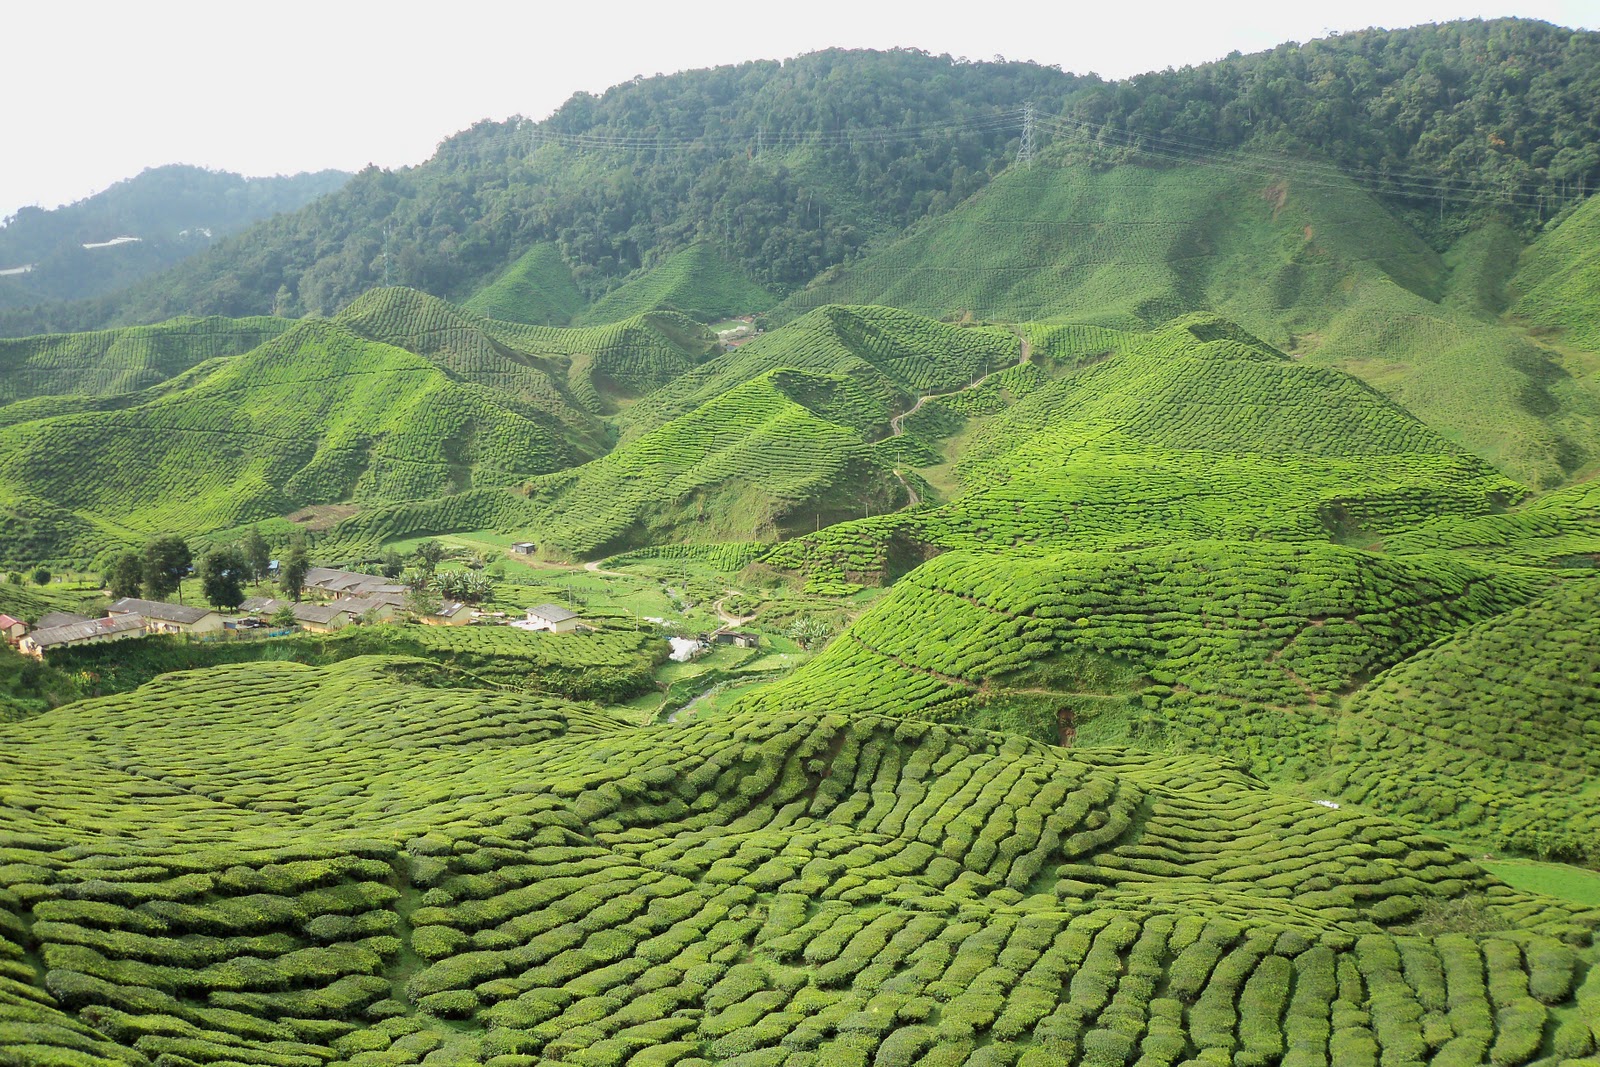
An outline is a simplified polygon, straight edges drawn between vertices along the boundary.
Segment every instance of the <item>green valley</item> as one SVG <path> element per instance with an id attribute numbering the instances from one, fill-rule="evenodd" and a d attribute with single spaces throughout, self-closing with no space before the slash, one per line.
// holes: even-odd
<path id="1" fill-rule="evenodd" d="M 574 97 L 544 119 L 477 123 L 412 168 L 367 168 L 341 188 L 124 289 L 0 311 L 0 1067 L 958 1067 L 1593 1067 L 1600 1062 L 1600 217 L 1600 33 L 1503 18 L 1347 34 L 1114 81 L 1023 62 L 846 49 L 646 78 Z"/>

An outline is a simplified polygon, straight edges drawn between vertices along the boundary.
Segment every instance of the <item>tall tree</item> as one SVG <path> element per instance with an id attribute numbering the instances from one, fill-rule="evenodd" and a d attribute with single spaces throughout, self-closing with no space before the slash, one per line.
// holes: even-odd
<path id="1" fill-rule="evenodd" d="M 282 589 L 296 601 L 300 599 L 306 575 L 309 569 L 309 555 L 303 534 L 297 531 L 288 551 L 280 567 L 279 582 Z"/>
<path id="2" fill-rule="evenodd" d="M 271 548 L 256 526 L 252 526 L 244 538 L 241 548 L 248 565 L 250 578 L 257 584 L 268 576 L 271 559 Z"/>
<path id="3" fill-rule="evenodd" d="M 250 565 L 243 551 L 236 547 L 229 546 L 211 551 L 202 558 L 199 569 L 204 595 L 207 601 L 217 608 L 236 609 L 244 600 L 243 586 L 250 574 Z"/>
<path id="4" fill-rule="evenodd" d="M 146 545 L 143 554 L 143 583 L 145 591 L 150 598 L 158 600 L 176 591 L 181 603 L 181 581 L 190 568 L 192 556 L 186 543 L 181 537 L 170 535 L 154 539 Z"/>
<path id="5" fill-rule="evenodd" d="M 428 539 L 419 543 L 415 551 L 415 555 L 419 568 L 425 573 L 431 575 L 443 559 L 445 552 L 444 547 L 438 540 Z"/>
<path id="6" fill-rule="evenodd" d="M 404 569 L 404 562 L 397 550 L 391 546 L 386 552 L 383 558 L 381 569 L 383 576 L 392 579 L 399 577 Z"/>
<path id="7" fill-rule="evenodd" d="M 139 553 L 129 551 L 117 557 L 107 575 L 106 581 L 111 597 L 118 600 L 127 597 L 137 598 L 140 596 L 144 575 L 144 563 Z"/>

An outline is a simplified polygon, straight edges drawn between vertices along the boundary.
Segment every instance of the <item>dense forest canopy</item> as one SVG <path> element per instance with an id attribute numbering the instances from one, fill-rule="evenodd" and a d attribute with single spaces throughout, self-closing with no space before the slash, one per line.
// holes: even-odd
<path id="1" fill-rule="evenodd" d="M 972 62 L 915 51 L 822 51 L 785 62 L 753 62 L 629 81 L 598 95 L 578 93 L 545 121 L 486 121 L 445 140 L 429 162 L 394 172 L 368 168 L 336 194 L 260 225 L 168 274 L 101 301 L 12 312 L 0 317 L 0 332 L 15 334 L 154 320 L 180 313 L 329 315 L 375 284 L 403 284 L 460 300 L 538 242 L 555 242 L 589 300 L 695 240 L 708 240 L 755 281 L 782 293 L 973 194 L 1016 157 L 1025 102 L 1034 105 L 1041 152 L 1090 141 L 1150 161 L 1186 162 L 1215 152 L 1268 153 L 1350 173 L 1439 244 L 1488 209 L 1529 230 L 1600 183 L 1600 34 L 1506 18 L 1360 32 L 1113 82 L 1023 62 Z"/>

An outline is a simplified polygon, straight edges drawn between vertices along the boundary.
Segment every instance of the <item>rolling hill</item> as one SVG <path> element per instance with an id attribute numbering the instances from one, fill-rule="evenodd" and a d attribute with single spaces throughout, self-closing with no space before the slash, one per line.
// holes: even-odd
<path id="1" fill-rule="evenodd" d="M 137 392 L 170 379 L 209 359 L 240 354 L 291 328 L 288 320 L 263 316 L 239 320 L 218 318 L 181 318 L 148 327 L 136 327 L 79 334 L 52 335 L 15 339 L 0 339 L 0 405 L 37 396 L 106 396 Z"/>
<path id="2" fill-rule="evenodd" d="M 1340 720 L 1328 771 L 1319 784 L 1373 810 L 1462 834 L 1492 847 L 1583 862 L 1593 854 L 1596 835 L 1594 772 L 1600 753 L 1600 640 L 1593 608 L 1600 581 L 1590 577 L 1567 582 L 1531 603 L 1463 630 L 1390 669 L 1352 699 Z"/>
<path id="3" fill-rule="evenodd" d="M 0 608 L 27 616 L 105 604 L 85 580 L 24 584 L 34 564 L 77 573 L 157 534 L 180 533 L 199 556 L 258 527 L 275 548 L 304 531 L 315 564 L 426 566 L 488 588 L 458 627 L 365 618 L 336 633 L 169 635 L 0 657 L 0 1067 L 901 1067 L 1595 1067 L 1600 1058 L 1600 686 L 1600 350 L 1593 342 L 1600 35 L 1516 19 L 1352 33 L 1113 83 L 1022 63 L 844 50 L 645 79 L 574 98 L 543 122 L 479 123 L 413 169 L 364 171 L 339 192 L 230 238 L 166 276 L 97 302 L 1 312 L 0 393 Z M 572 632 L 531 632 L 508 622 L 546 602 L 576 614 Z M 726 351 L 705 321 L 762 311 L 760 333 Z M 182 313 L 157 325 L 50 334 L 26 324 L 137 322 Z"/>
<path id="4" fill-rule="evenodd" d="M 874 522 L 846 524 L 788 543 L 773 554 L 772 561 L 854 581 L 882 579 L 891 546 L 918 545 L 921 554 L 946 548 L 1010 549 L 1036 547 L 1126 548 L 1193 539 L 1335 540 L 1364 545 L 1444 515 L 1468 517 L 1499 510 L 1527 491 L 1448 441 L 1375 391 L 1348 375 L 1290 359 L 1222 319 L 1201 316 L 1181 319 L 1147 336 L 1078 329 L 1047 333 L 1042 343 L 1062 360 L 1083 352 L 1100 356 L 1025 396 L 969 433 L 954 468 L 960 492 L 951 502 Z"/>
<path id="5" fill-rule="evenodd" d="M 583 324 L 605 323 L 655 310 L 676 310 L 705 323 L 734 316 L 764 312 L 777 303 L 779 298 L 750 280 L 703 240 L 671 255 L 658 265 L 630 278 L 582 312 L 577 321 Z"/>
<path id="6" fill-rule="evenodd" d="M 431 499 L 482 487 L 513 484 L 603 455 L 611 441 L 600 413 L 695 366 L 715 345 L 703 328 L 679 315 L 660 313 L 583 331 L 495 323 L 412 290 L 392 289 L 371 292 L 333 320 L 204 320 L 106 333 L 8 342 L 21 364 L 6 378 L 11 387 L 106 394 L 43 396 L 0 408 L 0 526 L 6 533 L 6 561 L 90 556 L 169 529 L 192 535 L 224 530 L 313 505 L 347 503 L 362 507 Z"/>
<path id="7" fill-rule="evenodd" d="M 542 242 L 533 246 L 499 275 L 464 302 L 463 307 L 492 319 L 532 325 L 566 326 L 585 306 L 586 302 L 574 283 L 571 271 L 554 244 Z"/>
<path id="8" fill-rule="evenodd" d="M 759 691 L 749 702 L 763 711 L 818 706 L 844 711 L 892 708 L 890 713 L 1003 730 L 1051 743 L 1094 748 L 1123 745 L 1208 753 L 1234 760 L 1262 776 L 1295 781 L 1321 765 L 1341 698 L 1377 673 L 1469 624 L 1489 619 L 1532 596 L 1537 580 L 1424 557 L 1395 560 L 1340 546 L 1202 541 L 1121 552 L 946 553 L 912 571 L 822 655 L 787 680 Z"/>
<path id="9" fill-rule="evenodd" d="M 542 544 L 564 554 L 593 557 L 664 541 L 769 540 L 857 516 L 897 509 L 908 501 L 904 487 L 857 432 L 828 418 L 834 400 L 855 411 L 861 408 L 860 390 L 850 379 L 780 370 L 740 385 L 673 420 L 616 448 L 602 459 L 533 484 L 529 495 L 535 504 L 531 526 Z"/>
<path id="10" fill-rule="evenodd" d="M 792 314 L 821 303 L 876 303 L 908 308 L 933 316 L 967 313 L 1012 321 L 1043 319 L 1143 330 L 1180 314 L 1201 311 L 1221 313 L 1284 350 L 1361 376 L 1452 438 L 1528 484 L 1554 486 L 1600 461 L 1600 383 L 1520 332 L 1465 309 L 1481 305 L 1462 295 L 1482 273 L 1463 251 L 1448 263 L 1353 181 L 1304 174 L 1304 167 L 1288 160 L 1277 170 L 1242 165 L 1186 166 L 1150 162 L 1106 166 L 1065 153 L 1058 162 L 1008 172 L 961 206 L 792 296 L 778 314 Z"/>
<path id="11" fill-rule="evenodd" d="M 1563 343 L 1592 352 L 1600 352 L 1600 263 L 1595 241 L 1600 237 L 1600 199 L 1589 198 L 1554 229 L 1545 234 L 1527 250 L 1509 284 L 1516 297 L 1510 313 L 1538 329 L 1552 332 Z"/>

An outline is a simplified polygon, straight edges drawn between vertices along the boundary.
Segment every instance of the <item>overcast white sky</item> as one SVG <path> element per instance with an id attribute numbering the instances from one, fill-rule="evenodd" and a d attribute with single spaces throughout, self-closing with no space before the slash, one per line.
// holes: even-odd
<path id="1" fill-rule="evenodd" d="M 1340 0 L 1313 6 L 1290 2 L 1093 3 L 1001 0 L 894 2 L 813 0 L 781 5 L 757 0 L 643 3 L 465 0 L 420 4 L 293 0 L 248 4 L 216 0 L 81 0 L 6 5 L 4 87 L 0 102 L 0 218 L 29 203 L 49 207 L 83 197 L 146 168 L 176 161 L 257 175 L 326 168 L 395 167 L 423 162 L 441 139 L 481 118 L 544 117 L 576 90 L 599 91 L 628 78 L 758 58 L 783 58 L 826 47 L 912 47 L 976 59 L 1001 55 L 1114 78 L 1376 25 L 1394 27 L 1459 18 L 1519 15 L 1582 28 L 1600 28 L 1600 0 Z"/>

